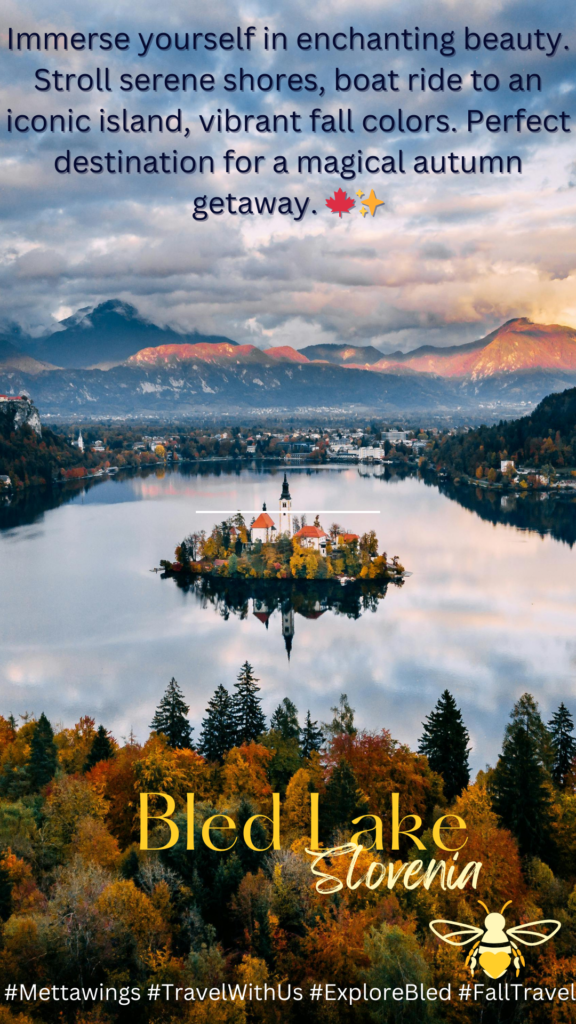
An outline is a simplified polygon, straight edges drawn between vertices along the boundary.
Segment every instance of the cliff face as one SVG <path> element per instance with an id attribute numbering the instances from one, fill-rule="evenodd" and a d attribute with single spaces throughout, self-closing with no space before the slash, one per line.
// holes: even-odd
<path id="1" fill-rule="evenodd" d="M 25 397 L 10 398 L 5 396 L 0 396 L 0 433 L 7 435 L 27 425 L 40 437 L 42 432 L 39 412 L 29 398 Z"/>

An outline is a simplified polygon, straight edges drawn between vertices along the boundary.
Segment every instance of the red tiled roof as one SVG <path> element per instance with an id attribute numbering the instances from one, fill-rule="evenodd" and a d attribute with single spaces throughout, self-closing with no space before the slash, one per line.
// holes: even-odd
<path id="1" fill-rule="evenodd" d="M 355 534 L 351 533 L 340 534 L 339 540 L 340 539 L 347 543 L 351 542 L 355 540 L 359 540 L 359 536 Z"/>
<path id="2" fill-rule="evenodd" d="M 322 529 L 315 526 L 304 526 L 293 536 L 298 537 L 303 537 L 318 538 L 323 537 L 328 535 Z"/>
<path id="3" fill-rule="evenodd" d="M 274 526 L 274 523 L 272 519 L 266 512 L 262 512 L 255 521 L 252 525 L 251 529 L 268 529 Z"/>
<path id="4" fill-rule="evenodd" d="M 254 616 L 261 622 L 266 625 L 270 617 L 270 612 L 253 612 Z"/>

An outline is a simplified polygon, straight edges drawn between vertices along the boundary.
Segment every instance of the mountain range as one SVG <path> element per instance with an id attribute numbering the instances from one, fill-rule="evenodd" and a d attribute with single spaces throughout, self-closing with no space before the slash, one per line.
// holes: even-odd
<path id="1" fill-rule="evenodd" d="M 478 341 L 450 347 L 422 346 L 410 352 L 385 353 L 375 347 L 340 344 L 311 345 L 299 350 L 289 346 L 263 349 L 221 336 L 182 333 L 155 325 L 138 314 L 134 306 L 112 299 L 93 308 L 88 306 L 59 323 L 56 331 L 42 338 L 32 338 L 12 324 L 0 332 L 0 393 L 13 394 L 25 390 L 33 396 L 43 416 L 85 418 L 136 416 L 182 417 L 209 412 L 345 411 L 387 414 L 430 412 L 492 418 L 527 410 L 552 391 L 562 391 L 576 384 L 576 331 L 566 326 L 536 324 L 525 318 L 511 320 Z"/>

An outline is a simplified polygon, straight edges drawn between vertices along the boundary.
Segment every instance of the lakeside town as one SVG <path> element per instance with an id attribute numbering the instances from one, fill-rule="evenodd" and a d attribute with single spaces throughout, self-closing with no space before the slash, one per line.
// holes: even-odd
<path id="1" fill-rule="evenodd" d="M 465 427 L 409 426 L 374 421 L 354 427 L 258 423 L 234 426 L 177 424 L 161 433 L 142 433 L 146 426 L 115 422 L 72 427 L 64 424 L 47 428 L 41 424 L 38 411 L 28 396 L 0 396 L 0 492 L 6 494 L 31 486 L 46 486 L 154 466 L 174 466 L 181 463 L 237 461 L 319 465 L 332 463 L 371 464 L 434 473 L 441 479 L 488 488 L 576 491 L 576 388 L 546 397 L 530 415 L 493 426 Z"/>

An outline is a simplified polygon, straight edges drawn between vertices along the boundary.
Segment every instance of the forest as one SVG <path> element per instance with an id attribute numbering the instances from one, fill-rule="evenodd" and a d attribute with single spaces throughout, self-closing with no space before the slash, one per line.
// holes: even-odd
<path id="1" fill-rule="evenodd" d="M 496 910 L 512 900 L 506 918 L 515 924 L 553 918 L 562 925 L 556 936 L 542 945 L 526 949 L 521 981 L 536 991 L 568 984 L 576 971 L 576 744 L 572 714 L 562 703 L 546 724 L 532 695 L 524 694 L 513 705 L 497 763 L 470 778 L 470 734 L 452 694 L 445 689 L 421 726 L 416 750 L 396 740 L 380 722 L 370 731 L 357 728 L 355 710 L 344 693 L 321 724 L 284 697 L 268 722 L 262 710 L 262 688 L 251 664 L 244 662 L 232 687 L 217 686 L 201 722 L 193 727 L 185 694 L 173 678 L 158 704 L 145 743 L 131 735 L 120 740 L 87 716 L 72 727 L 53 727 L 45 715 L 0 718 L 0 989 L 9 985 L 109 988 L 109 994 L 77 1003 L 33 1000 L 25 1005 L 0 1005 L 0 1022 L 71 1021 L 87 1024 L 125 1019 L 246 1024 L 251 1021 L 370 1022 L 572 1022 L 571 1002 L 433 1002 L 312 1002 L 309 995 L 312 983 L 364 984 L 382 989 L 412 982 L 438 988 L 470 981 L 464 950 L 439 941 L 428 927 L 433 918 L 476 925 L 484 919 L 477 900 Z M 405 837 L 397 859 L 429 856 L 453 866 L 457 855 L 437 847 L 431 823 L 449 811 L 467 822 L 466 860 L 482 862 L 477 889 L 344 887 L 329 897 L 316 892 L 306 848 L 310 842 L 309 796 L 319 793 L 321 838 L 326 849 L 348 841 L 358 815 L 379 813 L 384 821 L 383 850 L 374 849 L 369 831 L 356 868 L 359 877 L 373 860 L 390 860 L 390 800 L 397 792 L 401 807 L 422 818 L 423 855 Z M 281 850 L 268 850 L 270 825 L 260 817 L 253 826 L 254 850 L 241 841 L 232 846 L 227 827 L 211 830 L 215 851 L 200 841 L 204 821 L 212 815 L 229 815 L 240 827 L 254 814 L 270 815 L 273 792 L 281 795 Z M 132 1002 L 128 1015 L 115 994 L 153 985 L 203 989 L 239 984 L 236 999 Z M 140 848 L 139 795 L 143 793 L 173 795 L 181 837 L 169 848 L 167 823 L 150 821 L 149 852 Z M 299 985 L 303 1001 L 250 1000 L 250 987 Z M 195 793 L 194 850 L 186 849 L 186 793 Z M 347 870 L 332 858 L 330 874 Z M 164 813 L 160 795 L 155 809 L 149 813 Z"/>
<path id="2" fill-rule="evenodd" d="M 9 475 L 13 487 L 18 490 L 25 487 L 50 485 L 54 480 L 66 480 L 86 476 L 89 470 L 97 468 L 101 460 L 91 452 L 82 452 L 68 443 L 62 436 L 44 427 L 41 438 L 29 426 L 25 425 L 16 431 L 5 432 L 0 425 L 0 475 Z"/>
<path id="3" fill-rule="evenodd" d="M 430 457 L 437 467 L 447 469 L 453 474 L 465 474 L 480 479 L 485 478 L 492 482 L 502 482 L 501 461 L 512 460 L 515 464 L 543 471 L 551 477 L 576 469 L 576 387 L 560 393 L 554 393 L 544 398 L 531 414 L 511 421 L 502 421 L 494 426 L 483 426 L 469 431 L 443 435 L 434 441 Z"/>

